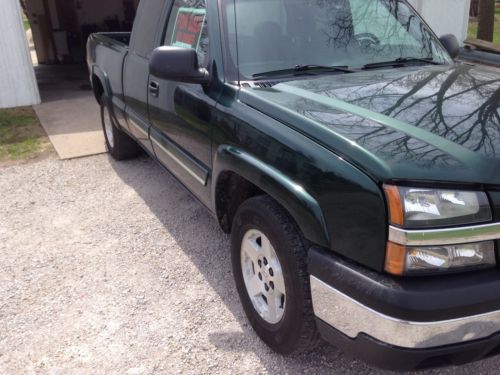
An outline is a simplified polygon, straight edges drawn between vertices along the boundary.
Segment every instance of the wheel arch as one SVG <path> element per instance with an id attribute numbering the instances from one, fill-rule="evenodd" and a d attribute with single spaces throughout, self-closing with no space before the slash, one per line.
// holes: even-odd
<path id="1" fill-rule="evenodd" d="M 91 80 L 94 96 L 98 103 L 100 103 L 102 96 L 105 95 L 106 97 L 111 98 L 111 90 L 108 77 L 106 73 L 105 73 L 99 66 L 95 65 L 92 67 Z"/>
<path id="2" fill-rule="evenodd" d="M 233 218 L 239 205 L 244 201 L 256 195 L 267 194 L 279 203 L 290 215 L 308 240 L 320 246 L 329 246 L 329 237 L 324 216 L 318 202 L 300 185 L 276 169 L 253 156 L 233 146 L 221 145 L 217 151 L 214 166 L 212 193 L 216 214 L 223 231 L 230 233 Z"/>

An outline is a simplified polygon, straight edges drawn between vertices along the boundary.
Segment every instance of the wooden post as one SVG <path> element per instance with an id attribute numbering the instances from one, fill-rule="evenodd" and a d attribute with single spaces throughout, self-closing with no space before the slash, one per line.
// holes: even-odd
<path id="1" fill-rule="evenodd" d="M 20 0 L 20 4 L 23 11 L 26 16 L 28 14 L 27 11 L 26 1 L 24 0 Z"/>
<path id="2" fill-rule="evenodd" d="M 45 10 L 45 20 L 47 29 L 47 33 L 44 37 L 48 37 L 48 48 L 50 48 L 52 53 L 52 59 L 50 58 L 50 54 L 48 54 L 49 58 L 49 63 L 57 63 L 57 52 L 56 45 L 53 32 L 54 32 L 49 4 L 48 5 L 48 0 L 42 0 L 43 6 Z"/>
<path id="3" fill-rule="evenodd" d="M 477 38 L 481 40 L 492 42 L 494 35 L 495 11 L 495 0 L 480 0 L 479 4 L 478 25 L 478 33 Z"/>
<path id="4" fill-rule="evenodd" d="M 469 12 L 470 17 L 475 18 L 477 18 L 478 14 L 479 2 L 479 0 L 473 0 L 471 1 L 470 14 Z"/>

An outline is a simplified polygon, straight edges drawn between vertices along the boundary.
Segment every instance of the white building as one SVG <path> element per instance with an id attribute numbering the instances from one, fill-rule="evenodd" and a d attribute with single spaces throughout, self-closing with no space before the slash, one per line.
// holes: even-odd
<path id="1" fill-rule="evenodd" d="M 441 36 L 445 34 L 454 34 L 461 43 L 467 39 L 469 15 L 471 0 L 408 0 L 422 16 L 438 36 Z"/>
<path id="2" fill-rule="evenodd" d="M 40 98 L 31 60 L 31 56 L 23 25 L 20 6 L 18 0 L 4 0 L 0 9 L 0 104 L 0 108 L 4 108 L 37 104 L 40 102 Z"/>
<path id="3" fill-rule="evenodd" d="M 117 31 L 130 29 L 139 0 L 27 0 L 28 14 L 32 28 L 34 41 L 39 64 L 83 62 L 86 36 L 91 32 L 112 30 Z M 40 99 L 22 22 L 19 0 L 1 0 L 0 17 L 0 108 L 37 104 Z M 444 34 L 455 34 L 460 41 L 466 40 L 470 0 L 408 0 L 430 25 L 439 37 Z"/>

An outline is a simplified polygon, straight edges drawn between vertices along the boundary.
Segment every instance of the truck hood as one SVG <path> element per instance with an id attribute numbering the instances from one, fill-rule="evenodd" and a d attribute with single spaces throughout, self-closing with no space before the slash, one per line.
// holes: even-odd
<path id="1" fill-rule="evenodd" d="M 415 180 L 500 185 L 500 70 L 459 64 L 452 66 L 415 67 L 323 76 L 279 83 L 243 88 L 240 94 L 241 101 L 296 129 L 380 180 Z"/>

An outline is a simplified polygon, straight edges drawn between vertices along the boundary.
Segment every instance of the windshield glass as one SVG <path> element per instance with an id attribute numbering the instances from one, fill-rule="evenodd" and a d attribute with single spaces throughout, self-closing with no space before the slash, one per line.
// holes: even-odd
<path id="1" fill-rule="evenodd" d="M 353 68 L 359 68 L 369 64 L 391 61 L 404 58 L 432 60 L 437 63 L 451 63 L 450 58 L 430 31 L 405 1 L 401 0 L 226 0 L 225 6 L 227 31 L 229 44 L 229 64 L 239 80 L 249 80 L 256 74 L 289 69 L 299 65 L 342 66 Z"/>

